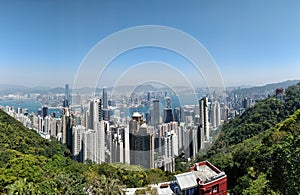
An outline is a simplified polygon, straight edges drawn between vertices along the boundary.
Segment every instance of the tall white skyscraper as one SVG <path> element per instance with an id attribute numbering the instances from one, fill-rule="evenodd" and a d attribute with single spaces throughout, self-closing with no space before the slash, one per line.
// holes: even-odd
<path id="1" fill-rule="evenodd" d="M 158 139 L 162 141 L 162 167 L 164 171 L 168 171 L 173 172 L 175 171 L 175 156 L 178 156 L 178 136 L 177 134 L 179 130 L 178 129 L 178 123 L 176 122 L 172 122 L 168 123 L 164 123 L 161 125 L 160 126 L 160 132 L 162 133 L 162 137 Z"/>
<path id="2" fill-rule="evenodd" d="M 220 125 L 221 121 L 221 116 L 220 105 L 218 101 L 216 101 L 212 104 L 211 115 L 211 123 L 213 128 L 216 128 Z"/>
<path id="3" fill-rule="evenodd" d="M 78 125 L 79 126 L 74 126 L 72 129 L 72 155 L 73 159 L 78 161 L 81 162 L 83 161 L 83 134 L 85 133 L 86 129 L 84 126 Z"/>
<path id="4" fill-rule="evenodd" d="M 99 99 L 94 99 L 90 101 L 88 114 L 87 121 L 88 130 L 84 131 L 82 139 L 83 139 L 83 161 L 89 159 L 99 164 L 105 161 L 105 127 L 109 126 L 106 122 L 102 120 L 101 111 L 102 111 L 101 106 L 101 100 Z"/>
<path id="5" fill-rule="evenodd" d="M 101 99 L 94 99 L 90 101 L 89 115 L 88 126 L 89 124 L 88 128 L 92 129 L 96 129 L 96 123 L 94 122 L 100 122 L 98 121 L 102 120 L 102 112 L 101 103 L 102 105 Z"/>
<path id="6" fill-rule="evenodd" d="M 185 123 L 183 122 L 181 123 L 180 124 L 178 130 L 178 149 L 183 150 L 184 148 L 183 141 L 184 139 L 183 134 L 185 126 Z"/>
<path id="7" fill-rule="evenodd" d="M 124 146 L 125 146 L 124 149 L 124 163 L 129 164 L 130 164 L 130 147 L 129 132 L 129 126 L 126 126 L 124 132 L 124 143 L 125 141 Z"/>
<path id="8" fill-rule="evenodd" d="M 94 162 L 98 162 L 96 160 L 96 144 L 97 140 L 96 131 L 91 129 L 86 130 L 88 131 L 84 131 L 83 138 L 83 162 L 87 160 L 90 160 Z"/>
<path id="9" fill-rule="evenodd" d="M 96 126 L 96 145 L 96 163 L 101 164 L 103 162 L 105 162 L 105 126 L 108 123 L 102 120 L 100 122 L 96 122 L 95 126 Z"/>

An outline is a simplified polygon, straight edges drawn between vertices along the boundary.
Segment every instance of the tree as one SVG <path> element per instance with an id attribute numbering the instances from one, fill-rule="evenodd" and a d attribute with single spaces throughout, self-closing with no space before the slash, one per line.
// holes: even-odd
<path id="1" fill-rule="evenodd" d="M 27 182 L 25 177 L 16 181 L 12 184 L 9 185 L 5 187 L 5 190 L 7 190 L 7 194 L 9 195 L 16 194 L 31 194 L 35 192 L 35 188 L 32 182 Z"/>
<path id="2" fill-rule="evenodd" d="M 105 175 L 97 176 L 94 175 L 93 177 L 89 178 L 89 192 L 93 193 L 94 194 L 124 194 L 124 191 L 123 191 L 125 188 L 118 179 L 111 178 L 107 178 Z"/>
<path id="3" fill-rule="evenodd" d="M 62 172 L 54 178 L 57 185 L 57 188 L 60 194 L 76 194 L 80 195 L 82 194 L 86 194 L 85 187 L 85 178 L 80 175 L 81 174 L 75 173 L 66 173 Z"/>
<path id="4" fill-rule="evenodd" d="M 260 174 L 256 180 L 250 182 L 250 186 L 247 189 L 243 190 L 242 194 L 245 195 L 254 195 L 269 194 L 267 193 L 268 187 L 268 182 L 270 182 L 266 179 L 266 175 L 264 174 Z"/>

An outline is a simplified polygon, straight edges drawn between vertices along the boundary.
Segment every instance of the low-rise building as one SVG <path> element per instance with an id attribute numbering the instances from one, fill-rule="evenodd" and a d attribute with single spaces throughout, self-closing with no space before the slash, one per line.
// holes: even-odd
<path id="1" fill-rule="evenodd" d="M 202 161 L 204 162 L 195 163 L 193 167 L 190 168 L 190 172 L 179 174 L 174 176 L 175 186 L 173 191 L 177 194 L 187 194 L 210 195 L 227 195 L 227 178 L 226 173 L 222 172 L 208 161 Z"/>

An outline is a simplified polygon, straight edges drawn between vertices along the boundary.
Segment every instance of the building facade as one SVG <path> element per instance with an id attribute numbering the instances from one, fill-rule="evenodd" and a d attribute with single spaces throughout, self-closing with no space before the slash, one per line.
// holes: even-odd
<path id="1" fill-rule="evenodd" d="M 190 172 L 179 174 L 174 176 L 175 185 L 174 190 L 175 194 L 183 194 L 192 195 L 196 194 L 201 195 L 227 195 L 227 178 L 226 173 L 222 172 L 208 161 L 202 161 L 204 162 L 195 163 L 193 167 L 190 168 Z"/>

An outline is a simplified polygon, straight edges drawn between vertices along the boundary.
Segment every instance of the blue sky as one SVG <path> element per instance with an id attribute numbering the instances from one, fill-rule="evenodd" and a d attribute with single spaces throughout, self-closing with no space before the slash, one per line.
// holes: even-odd
<path id="1" fill-rule="evenodd" d="M 14 84 L 30 86 L 62 86 L 66 83 L 72 83 L 82 60 L 97 43 L 113 33 L 128 28 L 141 25 L 158 25 L 167 26 L 178 29 L 194 37 L 206 48 L 217 64 L 226 86 L 233 85 L 259 85 L 291 79 L 300 79 L 300 1 L 279 1 L 275 0 L 263 1 L 186 1 L 99 1 L 0 1 L 0 84 Z M 187 61 L 167 52 L 162 55 L 154 49 L 143 49 L 126 53 L 112 62 L 110 71 L 119 70 L 124 70 L 136 63 L 149 60 L 166 62 L 176 67 L 185 66 Z M 187 77 L 194 70 L 188 69 L 185 73 Z M 103 85 L 110 85 L 109 81 L 107 80 Z"/>

